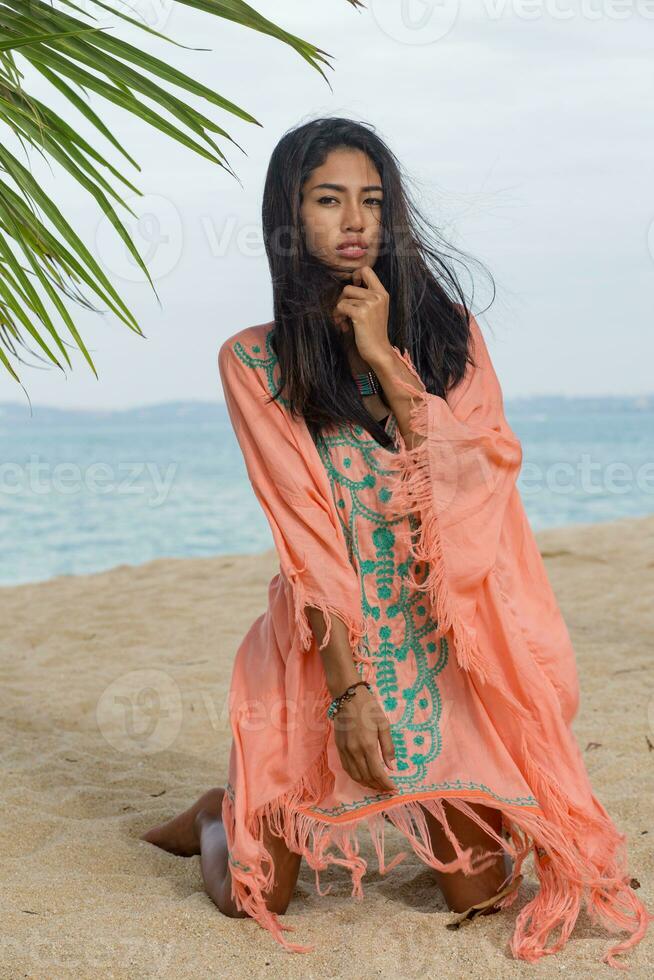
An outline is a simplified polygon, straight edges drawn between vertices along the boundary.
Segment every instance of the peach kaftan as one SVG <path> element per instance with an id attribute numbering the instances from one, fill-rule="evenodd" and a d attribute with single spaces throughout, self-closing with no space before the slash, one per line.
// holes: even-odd
<path id="1" fill-rule="evenodd" d="M 283 936 L 288 928 L 262 900 L 274 877 L 274 867 L 262 839 L 262 819 L 317 871 L 334 862 L 351 872 L 354 896 L 361 896 L 365 867 L 356 836 L 365 824 L 372 836 L 382 874 L 404 857 L 401 853 L 386 864 L 383 826 L 392 821 L 423 861 L 440 870 L 473 872 L 485 866 L 484 857 L 452 840 L 457 855 L 450 863 L 439 863 L 431 847 L 424 810 L 448 827 L 442 799 L 481 822 L 467 803 L 480 802 L 502 810 L 503 835 L 484 827 L 513 859 L 511 881 L 518 877 L 525 857 L 531 852 L 541 889 L 518 913 L 510 950 L 516 958 L 534 961 L 564 946 L 584 901 L 591 917 L 609 930 L 630 933 L 602 957 L 612 966 L 624 965 L 613 957 L 641 940 L 651 916 L 629 885 L 625 840 L 593 793 L 571 725 L 578 707 L 579 691 L 574 651 L 516 486 L 523 450 L 505 418 L 501 390 L 475 317 L 470 321 L 474 361 L 462 382 L 444 398 L 412 388 L 411 426 L 424 442 L 408 450 L 392 412 L 384 424 L 393 444 L 385 448 L 361 427 L 349 423 L 324 430 L 315 445 L 304 422 L 291 417 L 284 400 L 270 401 L 279 381 L 273 323 L 243 329 L 222 343 L 218 361 L 227 405 L 254 491 L 268 519 L 281 565 L 269 584 L 267 610 L 254 621 L 239 646 L 233 668 L 230 715 L 233 736 L 224 813 L 234 900 L 290 950 L 307 950 Z M 388 715 L 396 753 L 395 794 L 382 793 L 353 781 L 343 769 L 325 711 L 330 698 L 306 606 L 323 610 L 328 639 L 334 614 L 345 622 L 354 661 Z M 420 378 L 407 351 L 394 353 Z M 515 891 L 498 904 L 511 906 L 519 894 Z M 557 925 L 561 935 L 545 946 Z"/>

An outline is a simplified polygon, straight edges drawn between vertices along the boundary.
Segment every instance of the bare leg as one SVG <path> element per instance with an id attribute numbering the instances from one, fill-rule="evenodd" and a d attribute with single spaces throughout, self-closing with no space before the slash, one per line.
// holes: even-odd
<path id="1" fill-rule="evenodd" d="M 248 914 L 238 909 L 231 895 L 231 877 L 227 860 L 227 842 L 221 815 L 224 789 L 216 787 L 204 794 L 188 809 L 166 823 L 147 831 L 141 838 L 171 853 L 182 856 L 200 855 L 200 862 L 204 882 L 207 893 L 224 915 L 241 918 Z M 271 854 L 275 868 L 275 880 L 271 891 L 264 895 L 267 907 L 278 914 L 285 912 L 294 891 L 302 856 L 290 851 L 282 838 L 272 835 L 267 826 L 264 826 L 264 844 Z"/>
<path id="2" fill-rule="evenodd" d="M 466 876 L 462 871 L 448 873 L 434 869 L 438 884 L 450 909 L 458 912 L 467 910 L 471 906 L 488 899 L 497 893 L 505 882 L 511 870 L 510 857 L 502 850 L 494 863 L 481 872 Z M 450 827 L 463 847 L 482 845 L 488 850 L 497 851 L 501 847 L 477 824 L 445 799 L 442 804 Z M 440 823 L 433 815 L 423 808 L 429 829 L 433 851 L 440 860 L 449 861 L 455 857 L 455 852 Z M 501 837 L 502 819 L 500 810 L 470 801 L 470 805 Z M 491 907 L 480 914 L 489 914 L 499 909 Z"/>

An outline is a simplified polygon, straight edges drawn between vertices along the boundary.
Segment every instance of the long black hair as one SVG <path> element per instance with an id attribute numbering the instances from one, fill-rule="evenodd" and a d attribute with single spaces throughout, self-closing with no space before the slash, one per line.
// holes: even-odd
<path id="1" fill-rule="evenodd" d="M 319 117 L 287 131 L 274 148 L 267 171 L 262 202 L 263 237 L 272 277 L 274 320 L 271 343 L 280 367 L 280 385 L 274 397 L 283 394 L 292 415 L 303 417 L 315 441 L 322 428 L 344 422 L 358 423 L 385 447 L 393 441 L 365 407 L 353 378 L 342 335 L 330 317 L 345 285 L 349 280 L 308 251 L 301 217 L 302 188 L 314 169 L 322 165 L 332 150 L 350 148 L 364 151 L 377 168 L 383 185 L 379 254 L 373 269 L 389 295 L 388 337 L 401 350 L 407 350 L 428 391 L 442 397 L 463 378 L 467 362 L 475 364 L 469 350 L 469 307 L 453 267 L 452 256 L 464 254 L 447 243 L 410 200 L 399 161 L 370 124 L 339 117 Z"/>

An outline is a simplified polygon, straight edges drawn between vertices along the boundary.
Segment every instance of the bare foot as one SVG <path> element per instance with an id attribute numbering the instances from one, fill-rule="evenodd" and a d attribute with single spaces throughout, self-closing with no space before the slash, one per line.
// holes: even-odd
<path id="1" fill-rule="evenodd" d="M 157 846 L 168 852 L 180 856 L 189 857 L 201 854 L 200 843 L 200 816 L 219 817 L 221 813 L 224 788 L 213 788 L 204 793 L 192 806 L 165 823 L 152 828 L 139 838 Z"/>
<path id="2" fill-rule="evenodd" d="M 225 789 L 213 788 L 205 793 L 188 809 L 169 821 L 146 832 L 141 838 L 173 854 L 186 857 L 200 855 L 200 866 L 206 892 L 222 913 L 230 917 L 241 918 L 247 917 L 248 913 L 238 908 L 232 894 L 232 884 L 228 861 L 228 851 L 226 834 L 222 819 L 222 805 Z M 280 914 L 284 913 L 291 898 L 297 878 L 301 859 L 300 855 L 290 851 L 282 838 L 272 835 L 265 824 L 264 829 L 264 843 L 271 854 L 275 865 L 275 880 L 271 891 L 263 896 L 269 909 Z"/>

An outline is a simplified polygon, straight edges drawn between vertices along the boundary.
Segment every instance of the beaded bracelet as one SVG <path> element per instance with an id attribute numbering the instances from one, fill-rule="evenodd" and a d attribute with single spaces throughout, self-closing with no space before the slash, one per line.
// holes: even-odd
<path id="1" fill-rule="evenodd" d="M 351 685 L 339 696 L 333 699 L 327 710 L 327 717 L 332 719 L 338 711 L 344 702 L 348 700 L 354 696 L 355 690 L 358 686 L 366 686 L 369 691 L 372 691 L 371 685 L 365 681 L 358 681 Z"/>

